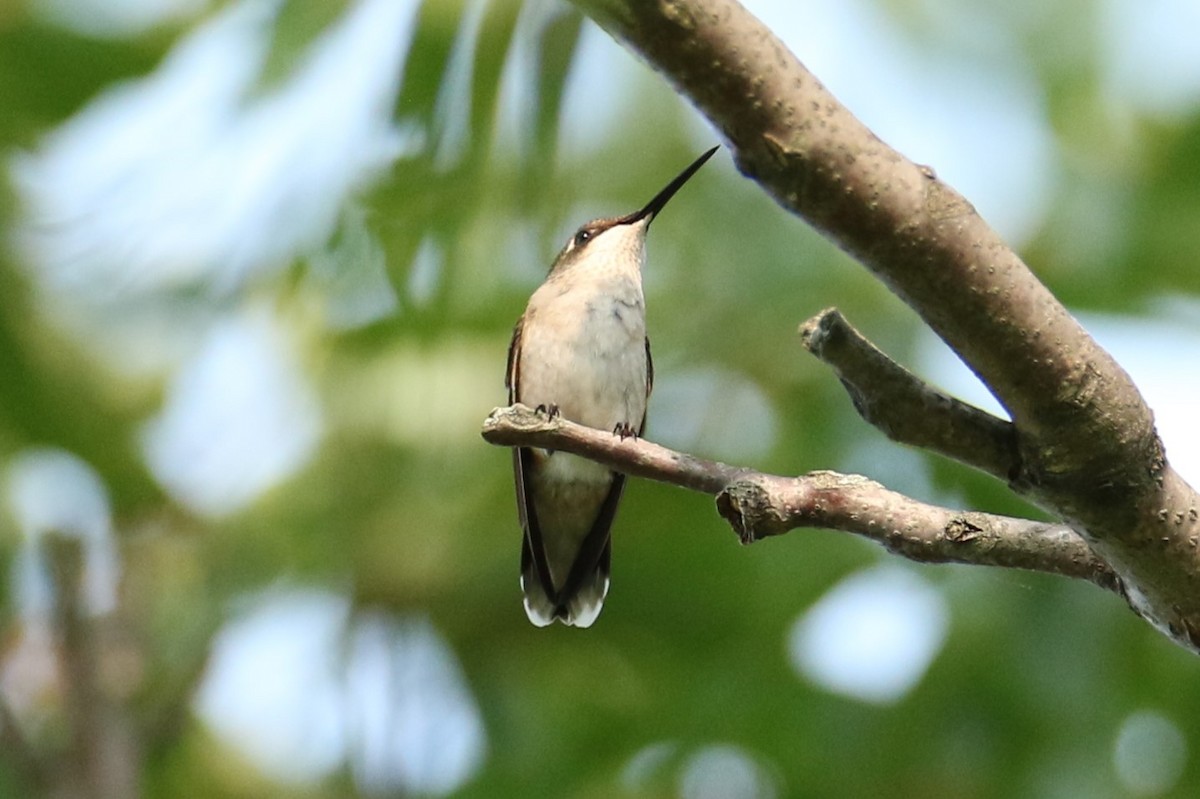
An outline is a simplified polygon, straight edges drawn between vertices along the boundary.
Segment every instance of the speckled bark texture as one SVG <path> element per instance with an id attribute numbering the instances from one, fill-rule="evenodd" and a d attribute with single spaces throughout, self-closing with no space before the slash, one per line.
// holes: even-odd
<path id="1" fill-rule="evenodd" d="M 959 193 L 939 180 L 932 168 L 914 164 L 885 144 L 844 108 L 769 30 L 733 0 L 578 0 L 579 6 L 613 36 L 657 70 L 723 133 L 740 170 L 780 203 L 839 244 L 914 309 L 973 369 L 1012 416 L 1011 438 L 997 457 L 1013 457 L 1009 485 L 1071 526 L 1126 585 L 1131 607 L 1179 642 L 1200 652 L 1200 499 L 1168 465 L 1149 410 L 1125 371 L 1091 338 Z M 887 391 L 866 379 L 856 391 Z"/>

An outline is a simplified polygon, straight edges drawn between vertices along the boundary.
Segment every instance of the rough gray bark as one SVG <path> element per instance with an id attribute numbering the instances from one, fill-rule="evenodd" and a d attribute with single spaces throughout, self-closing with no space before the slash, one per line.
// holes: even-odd
<path id="1" fill-rule="evenodd" d="M 871 412 L 894 401 L 914 401 L 913 383 L 898 395 L 894 369 L 858 361 L 854 378 L 825 355 L 852 390 L 858 408 L 888 433 L 958 458 L 966 448 L 953 440 L 959 432 L 990 439 L 987 457 L 959 458 L 1008 481 L 1011 488 L 1061 519 L 1116 576 L 1134 610 L 1184 646 L 1200 652 L 1200 498 L 1168 465 L 1151 413 L 1126 373 L 1087 333 L 964 199 L 926 167 L 914 164 L 882 142 L 833 97 L 765 26 L 733 0 L 576 0 L 583 9 L 620 42 L 646 60 L 723 133 L 740 170 L 776 200 L 839 244 L 904 300 L 972 368 L 1010 414 L 1012 422 L 989 421 L 946 406 L 925 425 L 913 416 L 897 429 L 894 418 Z"/>

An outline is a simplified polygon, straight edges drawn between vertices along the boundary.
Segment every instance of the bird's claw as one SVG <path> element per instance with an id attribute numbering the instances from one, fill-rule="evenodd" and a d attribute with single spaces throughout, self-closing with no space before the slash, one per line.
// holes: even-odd
<path id="1" fill-rule="evenodd" d="M 638 435 L 637 431 L 627 422 L 623 422 L 615 426 L 612 434 L 619 436 L 622 441 L 631 437 L 636 439 Z"/>
<path id="2" fill-rule="evenodd" d="M 535 411 L 536 413 L 545 414 L 551 421 L 559 416 L 560 416 L 560 410 L 557 404 L 552 403 L 550 404 L 540 404 L 536 406 Z"/>

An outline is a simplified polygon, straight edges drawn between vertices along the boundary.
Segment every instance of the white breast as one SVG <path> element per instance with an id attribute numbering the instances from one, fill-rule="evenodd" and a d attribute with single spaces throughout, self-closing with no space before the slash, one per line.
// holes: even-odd
<path id="1" fill-rule="evenodd" d="M 517 399 L 527 405 L 557 405 L 563 417 L 601 430 L 611 430 L 624 423 L 638 429 L 645 414 L 647 369 L 645 346 L 646 336 L 644 302 L 640 281 L 625 275 L 606 275 L 602 286 L 562 285 L 551 281 L 539 288 L 531 299 L 523 330 Z"/>

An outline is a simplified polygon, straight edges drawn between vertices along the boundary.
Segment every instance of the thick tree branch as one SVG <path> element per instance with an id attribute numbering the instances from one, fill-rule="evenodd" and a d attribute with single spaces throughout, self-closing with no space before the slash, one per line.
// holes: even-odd
<path id="1" fill-rule="evenodd" d="M 788 210 L 800 215 L 862 262 L 915 310 L 965 360 L 996 395 L 1017 426 L 1033 483 L 1042 487 L 1056 509 L 1069 503 L 1073 518 L 1106 523 L 1118 511 L 1130 517 L 1128 490 L 1143 490 L 1148 467 L 1163 468 L 1151 415 L 1126 373 L 1100 348 L 961 195 L 938 179 L 932 169 L 915 164 L 880 140 L 831 95 L 773 33 L 734 0 L 579 0 L 602 26 L 655 67 L 728 137 L 738 167 Z"/>
<path id="2" fill-rule="evenodd" d="M 889 358 L 846 321 L 837 309 L 826 309 L 803 324 L 800 329 L 805 348 L 832 367 L 847 390 L 856 409 L 867 422 L 878 428 L 894 441 L 927 449 L 978 469 L 1007 482 L 1017 475 L 1019 462 L 1015 430 L 1012 424 L 933 388 Z"/>
<path id="3" fill-rule="evenodd" d="M 924 503 L 890 490 L 865 477 L 820 470 L 797 478 L 752 474 L 729 484 L 717 497 L 718 510 L 746 542 L 798 528 L 824 528 L 852 533 L 878 542 L 895 554 L 923 563 L 958 563 L 1026 569 L 1088 580 L 1125 598 L 1122 584 L 1110 567 L 1096 556 L 1081 537 L 1067 526 L 984 513 L 958 511 Z"/>
<path id="4" fill-rule="evenodd" d="M 1126 582 L 1135 610 L 1193 651 L 1200 651 L 1200 546 L 1200 496 L 1168 466 L 1149 409 L 1125 371 L 1093 340 L 961 195 L 939 180 L 931 168 L 916 165 L 882 142 L 831 95 L 771 31 L 733 0 L 575 0 L 605 29 L 657 69 L 726 136 L 739 168 L 784 207 L 801 216 L 859 260 L 915 310 L 970 366 L 1008 411 L 1015 429 L 1020 471 L 1011 484 L 1077 529 Z"/>
<path id="5" fill-rule="evenodd" d="M 484 422 L 482 436 L 490 443 L 505 446 L 533 446 L 581 455 L 626 474 L 655 480 L 716 496 L 717 507 L 745 544 L 799 528 L 826 528 L 852 533 L 878 542 L 891 551 L 918 562 L 933 563 L 953 562 L 1027 569 L 1084 579 L 1124 596 L 1122 583 L 1108 566 L 1092 552 L 1085 541 L 1069 527 L 983 513 L 957 511 L 923 503 L 892 491 L 864 477 L 821 471 L 798 477 L 774 476 L 682 454 L 645 440 L 619 437 L 558 418 L 551 419 L 521 404 L 495 409 Z"/>

